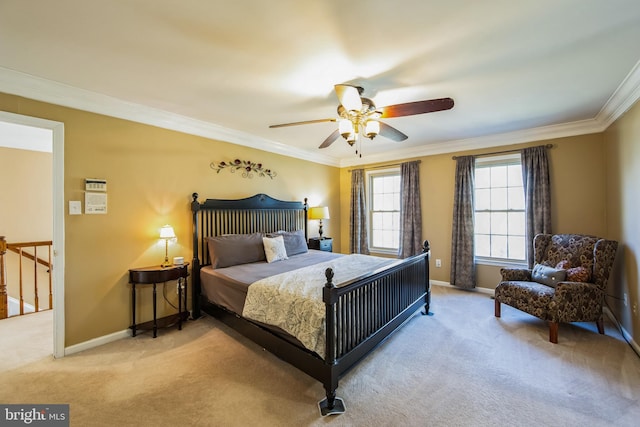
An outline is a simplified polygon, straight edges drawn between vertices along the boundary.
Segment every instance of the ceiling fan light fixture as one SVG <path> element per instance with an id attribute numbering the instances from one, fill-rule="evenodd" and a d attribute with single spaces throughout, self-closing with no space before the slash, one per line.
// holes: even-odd
<path id="1" fill-rule="evenodd" d="M 380 123 L 377 121 L 373 120 L 369 120 L 366 122 L 365 129 L 365 136 L 368 138 L 372 139 L 379 134 L 380 130 Z"/>
<path id="2" fill-rule="evenodd" d="M 354 133 L 354 129 L 353 124 L 350 120 L 346 119 L 343 119 L 339 121 L 339 132 L 342 136 L 344 139 L 348 140 L 348 137 Z"/>
<path id="3" fill-rule="evenodd" d="M 320 144 L 319 149 L 327 148 L 341 136 L 353 147 L 357 142 L 361 148 L 362 143 L 359 139 L 359 134 L 372 140 L 379 135 L 397 142 L 406 140 L 408 136 L 392 126 L 377 120 L 399 117 L 409 116 L 440 111 L 448 110 L 454 107 L 454 101 L 450 98 L 441 98 L 390 105 L 378 109 L 372 99 L 362 96 L 364 91 L 363 87 L 349 84 L 336 84 L 334 88 L 339 102 L 337 109 L 338 118 L 321 119 L 271 125 L 268 127 L 273 128 L 325 122 L 338 122 L 338 127 Z M 355 152 L 362 157 L 362 152 L 359 147 Z"/>

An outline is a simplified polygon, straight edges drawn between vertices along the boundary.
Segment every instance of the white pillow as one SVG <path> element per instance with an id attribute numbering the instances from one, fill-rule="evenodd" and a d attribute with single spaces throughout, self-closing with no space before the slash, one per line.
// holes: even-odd
<path id="1" fill-rule="evenodd" d="M 281 236 L 271 238 L 267 237 L 263 237 L 263 242 L 264 250 L 268 263 L 288 259 L 283 237 Z"/>

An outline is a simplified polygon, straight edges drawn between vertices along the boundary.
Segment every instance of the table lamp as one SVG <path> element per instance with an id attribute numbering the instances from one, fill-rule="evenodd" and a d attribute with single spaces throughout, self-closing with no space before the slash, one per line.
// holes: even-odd
<path id="1" fill-rule="evenodd" d="M 168 267 L 173 265 L 169 262 L 168 255 L 168 246 L 169 240 L 176 238 L 176 236 L 173 227 L 169 225 L 164 225 L 160 230 L 160 238 L 165 240 L 165 257 L 164 262 L 160 265 L 163 267 Z"/>
<path id="2" fill-rule="evenodd" d="M 329 207 L 311 207 L 309 210 L 309 214 L 308 218 L 314 220 L 319 220 L 319 232 L 320 240 L 322 240 L 323 228 L 322 219 L 330 219 L 329 211 Z"/>

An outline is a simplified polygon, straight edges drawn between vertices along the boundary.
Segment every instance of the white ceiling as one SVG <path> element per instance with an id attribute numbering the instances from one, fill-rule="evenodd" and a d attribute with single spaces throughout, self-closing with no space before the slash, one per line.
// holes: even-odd
<path id="1" fill-rule="evenodd" d="M 48 1 L 0 0 L 0 91 L 154 124 L 333 165 L 348 165 L 602 131 L 640 97 L 640 1 L 636 0 L 395 0 L 216 0 L 66 0 Z M 385 120 L 409 136 L 402 144 L 380 137 L 362 142 L 362 159 L 341 139 L 321 151 L 317 147 L 335 128 L 335 122 L 271 129 L 271 124 L 336 117 L 337 100 L 332 88 L 335 83 L 359 84 L 378 106 L 451 96 L 456 101 L 453 110 Z"/>

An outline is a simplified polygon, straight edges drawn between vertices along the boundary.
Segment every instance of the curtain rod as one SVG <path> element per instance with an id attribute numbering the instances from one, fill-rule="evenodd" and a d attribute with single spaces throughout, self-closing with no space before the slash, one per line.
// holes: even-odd
<path id="1" fill-rule="evenodd" d="M 367 168 L 364 168 L 365 172 L 367 170 L 371 170 L 376 169 L 393 167 L 397 166 L 401 166 L 402 163 L 393 163 L 395 164 L 390 164 L 375 166 Z M 416 161 L 419 165 L 421 162 L 421 160 L 416 160 Z M 349 169 L 348 172 L 350 173 L 355 169 Z"/>
<path id="2" fill-rule="evenodd" d="M 474 155 L 471 157 L 480 157 L 492 155 L 504 154 L 511 153 L 520 152 L 524 149 L 511 149 L 513 150 L 509 150 L 499 151 Z M 547 144 L 543 146 L 548 149 L 553 148 L 553 144 Z M 460 156 L 452 156 L 452 159 L 455 160 L 459 157 L 462 157 Z"/>

